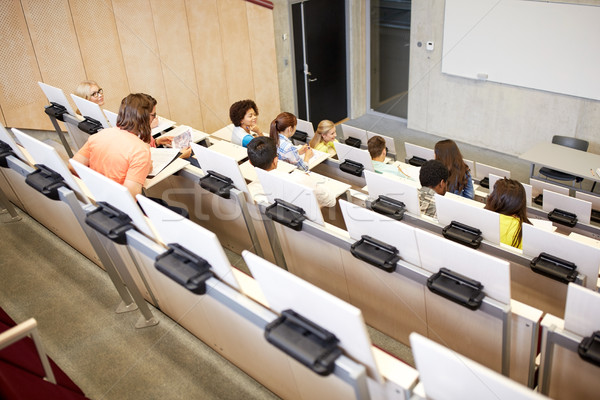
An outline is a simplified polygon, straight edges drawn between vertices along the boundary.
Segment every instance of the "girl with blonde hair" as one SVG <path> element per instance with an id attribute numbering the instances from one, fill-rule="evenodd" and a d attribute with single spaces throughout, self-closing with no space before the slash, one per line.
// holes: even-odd
<path id="1" fill-rule="evenodd" d="M 336 156 L 336 152 L 334 143 L 337 142 L 336 135 L 336 130 L 335 125 L 332 121 L 328 120 L 322 120 L 319 124 L 315 133 L 309 144 L 311 148 L 319 151 L 326 152 L 332 156 Z"/>

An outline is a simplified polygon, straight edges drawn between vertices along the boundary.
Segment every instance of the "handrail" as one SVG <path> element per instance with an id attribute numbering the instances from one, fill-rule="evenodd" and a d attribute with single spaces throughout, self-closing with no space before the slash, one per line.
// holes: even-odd
<path id="1" fill-rule="evenodd" d="M 273 3 L 271 1 L 267 0 L 245 0 L 247 1 L 264 7 L 272 10 L 274 7 Z"/>
<path id="2" fill-rule="evenodd" d="M 37 330 L 37 321 L 33 318 L 31 318 L 11 328 L 0 334 L 0 349 L 7 347 L 27 336 L 31 335 L 35 345 L 46 376 L 46 380 L 56 385 L 56 380 L 46 354 L 43 348 L 43 346 Z"/>

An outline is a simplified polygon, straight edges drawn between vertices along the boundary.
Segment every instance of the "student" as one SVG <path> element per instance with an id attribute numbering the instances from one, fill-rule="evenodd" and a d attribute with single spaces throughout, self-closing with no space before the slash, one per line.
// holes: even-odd
<path id="1" fill-rule="evenodd" d="M 229 112 L 230 119 L 234 126 L 231 141 L 232 143 L 246 147 L 253 137 L 259 136 L 263 135 L 260 129 L 256 124 L 258 115 L 258 109 L 254 101 L 249 99 L 236 102 L 231 105 Z"/>
<path id="2" fill-rule="evenodd" d="M 261 136 L 251 140 L 247 147 L 249 161 L 254 167 L 275 173 L 284 174 L 276 170 L 278 161 L 277 148 L 273 140 L 267 137 Z M 312 181 L 307 173 L 297 171 L 296 173 L 290 174 L 285 174 L 286 178 L 309 187 L 313 189 L 320 207 L 331 207 L 335 205 L 337 199 L 322 185 L 316 184 Z M 262 194 L 262 188 L 256 190 Z"/>
<path id="3" fill-rule="evenodd" d="M 173 136 L 163 135 L 155 139 L 151 135 L 150 142 L 150 146 L 155 148 L 159 146 L 170 146 L 173 140 Z M 147 100 L 151 103 L 153 107 L 153 111 L 150 115 L 151 125 L 150 124 L 151 129 L 156 128 L 159 124 L 159 119 L 156 112 L 157 105 L 157 101 L 151 96 L 146 94 L 142 94 L 143 96 L 147 96 Z M 191 145 L 186 148 L 180 150 L 180 158 L 187 159 L 198 167 L 196 159 L 191 158 L 192 152 Z"/>
<path id="4" fill-rule="evenodd" d="M 437 219 L 435 200 L 435 194 L 445 195 L 447 187 L 447 181 L 449 174 L 448 170 L 440 161 L 434 160 L 430 160 L 423 164 L 420 169 L 419 178 L 421 185 L 419 192 L 420 210 L 422 214 Z"/>
<path id="5" fill-rule="evenodd" d="M 104 106 L 104 99 L 103 90 L 95 81 L 89 80 L 87 81 L 82 81 L 77 87 L 74 94 L 80 97 L 93 102 L 100 106 Z"/>
<path id="6" fill-rule="evenodd" d="M 368 140 L 367 145 L 369 153 L 372 159 L 373 167 L 376 172 L 382 174 L 389 174 L 407 179 L 412 179 L 402 171 L 399 166 L 397 167 L 391 164 L 386 164 L 384 161 L 387 154 L 386 143 L 382 136 L 373 136 Z"/>
<path id="7" fill-rule="evenodd" d="M 469 168 L 464 162 L 461 152 L 454 141 L 450 140 L 443 140 L 436 143 L 434 149 L 435 155 L 435 159 L 441 161 L 449 171 L 448 184 L 447 190 L 452 193 L 456 194 L 469 199 L 474 199 L 474 191 L 472 179 Z"/>
<path id="8" fill-rule="evenodd" d="M 308 162 L 313 155 L 312 149 L 304 144 L 299 150 L 295 147 L 289 138 L 295 133 L 297 124 L 297 118 L 292 114 L 288 112 L 282 112 L 271 122 L 270 129 L 270 137 L 276 145 L 278 158 L 295 165 L 304 171 L 308 171 Z"/>
<path id="9" fill-rule="evenodd" d="M 522 184 L 516 180 L 505 178 L 497 181 L 495 184 L 492 192 L 487 198 L 485 209 L 500 213 L 500 242 L 521 249 L 522 247 L 522 222 L 530 224 L 526 211 L 527 207 L 526 200 L 526 193 Z"/>
<path id="10" fill-rule="evenodd" d="M 117 119 L 117 126 L 112 128 L 106 128 L 91 136 L 80 150 L 73 156 L 74 160 L 126 187 L 133 197 L 142 192 L 142 188 L 147 176 L 152 171 L 152 162 L 150 153 L 151 131 L 151 125 L 156 116 L 156 101 L 152 96 L 141 93 L 127 95 L 121 102 Z M 150 198 L 158 203 L 187 218 L 189 213 L 183 208 L 169 206 L 163 199 Z M 73 168 L 69 165 L 71 172 L 75 174 Z"/>
<path id="11" fill-rule="evenodd" d="M 73 159 L 116 182 L 125 186 L 133 196 L 141 193 L 143 184 L 152 167 L 150 152 L 151 130 L 151 124 L 156 115 L 156 102 L 151 96 L 139 93 L 129 95 L 122 100 L 119 110 L 116 127 L 104 129 L 91 136 L 80 150 L 74 155 Z"/>
<path id="12" fill-rule="evenodd" d="M 336 138 L 336 130 L 335 125 L 332 121 L 328 120 L 322 120 L 319 124 L 315 133 L 309 144 L 310 147 L 316 150 L 328 153 L 332 156 L 336 156 L 336 152 L 334 143 L 338 142 Z"/>

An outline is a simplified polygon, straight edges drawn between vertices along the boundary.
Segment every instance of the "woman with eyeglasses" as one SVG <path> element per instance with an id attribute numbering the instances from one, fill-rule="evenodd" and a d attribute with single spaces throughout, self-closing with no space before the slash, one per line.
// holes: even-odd
<path id="1" fill-rule="evenodd" d="M 82 81 L 77 87 L 75 91 L 75 95 L 98 104 L 100 106 L 104 106 L 104 100 L 103 89 L 94 81 L 89 80 L 87 81 Z"/>

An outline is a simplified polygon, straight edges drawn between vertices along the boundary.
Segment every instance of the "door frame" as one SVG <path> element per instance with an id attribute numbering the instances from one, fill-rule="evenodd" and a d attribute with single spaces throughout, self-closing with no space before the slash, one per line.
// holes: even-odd
<path id="1" fill-rule="evenodd" d="M 366 41 L 365 45 L 366 53 L 366 68 L 365 72 L 366 76 L 365 78 L 366 86 L 366 113 L 368 114 L 400 121 L 401 122 L 408 123 L 408 108 L 407 111 L 407 118 L 405 118 L 377 111 L 373 107 L 371 99 L 372 95 L 371 91 L 372 89 L 371 78 L 372 80 L 371 71 L 372 64 L 371 45 L 372 30 L 371 21 L 371 8 L 372 0 L 366 0 Z M 409 82 L 407 97 L 410 95 L 410 64 L 409 67 L 408 76 Z M 412 33 L 412 19 L 411 21 L 411 35 Z M 411 100 L 408 97 L 407 100 Z"/>
<path id="2" fill-rule="evenodd" d="M 344 0 L 345 18 L 345 34 L 346 58 L 345 62 L 346 70 L 346 116 L 345 120 L 349 119 L 351 114 L 351 98 L 352 92 L 350 70 L 350 58 L 351 47 L 348 39 L 350 36 L 350 0 Z M 296 39 L 294 36 L 292 4 L 304 3 L 311 0 L 288 0 L 288 13 L 290 32 L 291 46 L 290 44 L 291 56 L 292 75 L 293 83 L 294 109 L 295 115 L 298 115 L 298 98 L 296 66 L 296 55 L 294 43 Z M 316 123 L 310 120 L 310 114 L 308 84 L 307 78 L 305 73 L 304 81 L 306 97 L 307 117 L 308 121 L 314 124 Z M 304 57 L 306 52 L 305 47 L 306 45 L 303 39 L 302 47 L 304 52 Z M 301 28 L 304 36 L 304 24 Z M 307 63 L 304 62 L 305 68 Z M 340 121 L 332 121 L 336 123 Z M 319 1 L 321 0 L 312 0 Z"/>

